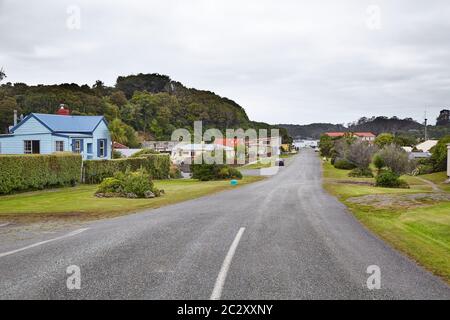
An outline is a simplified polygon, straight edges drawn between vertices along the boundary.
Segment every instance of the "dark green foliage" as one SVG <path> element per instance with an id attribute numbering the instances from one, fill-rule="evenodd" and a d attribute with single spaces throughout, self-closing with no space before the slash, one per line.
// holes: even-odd
<path id="1" fill-rule="evenodd" d="M 378 154 L 376 154 L 373 159 L 373 163 L 376 168 L 377 168 L 379 172 L 385 167 L 385 163 L 382 157 Z"/>
<path id="2" fill-rule="evenodd" d="M 347 160 L 343 159 L 339 159 L 334 162 L 334 167 L 338 169 L 347 170 L 351 170 L 355 168 L 356 166 L 352 163 Z"/>
<path id="3" fill-rule="evenodd" d="M 321 156 L 326 157 L 331 157 L 332 155 L 332 150 L 334 146 L 334 143 L 332 138 L 327 135 L 321 135 L 319 145 Z"/>
<path id="4" fill-rule="evenodd" d="M 376 178 L 376 186 L 378 187 L 393 188 L 409 188 L 409 186 L 406 181 L 400 179 L 398 175 L 393 172 L 389 170 L 388 170 L 381 172 Z"/>
<path id="5" fill-rule="evenodd" d="M 220 180 L 231 179 L 242 179 L 242 175 L 240 171 L 227 165 L 208 164 L 202 163 L 204 164 L 194 164 L 191 166 L 193 178 L 202 181 Z"/>
<path id="6" fill-rule="evenodd" d="M 370 178 L 374 177 L 374 176 L 370 168 L 355 168 L 349 173 L 349 177 L 357 177 Z"/>
<path id="7" fill-rule="evenodd" d="M 81 156 L 70 153 L 57 153 L 50 155 L 0 155 L 0 194 L 7 194 L 16 191 L 21 191 L 37 189 L 43 189 L 49 187 L 73 185 L 79 182 L 81 177 L 81 170 L 82 160 Z"/>
<path id="8" fill-rule="evenodd" d="M 131 156 L 132 158 L 141 157 L 145 155 L 160 154 L 160 153 L 152 149 L 146 148 L 145 148 L 140 151 L 136 153 Z"/>
<path id="9" fill-rule="evenodd" d="M 431 160 L 433 167 L 434 172 L 437 172 L 446 171 L 447 167 L 447 158 L 448 152 L 447 145 L 450 144 L 450 136 L 446 136 L 440 140 L 436 146 L 432 148 L 431 152 L 432 152 Z"/>
<path id="10" fill-rule="evenodd" d="M 120 180 L 116 178 L 110 177 L 112 178 L 106 178 L 102 181 L 98 187 L 97 192 L 98 193 L 122 193 L 123 191 L 123 182 Z"/>
<path id="11" fill-rule="evenodd" d="M 142 168 L 147 171 L 152 179 L 166 179 L 169 177 L 170 159 L 168 155 L 147 155 L 137 158 L 131 158 L 108 160 L 92 160 L 84 161 L 84 166 L 83 170 L 84 174 L 84 182 L 92 184 L 99 183 L 104 179 L 109 177 L 113 177 L 117 172 L 136 171 Z"/>
<path id="12" fill-rule="evenodd" d="M 140 169 L 135 172 L 132 172 L 128 170 L 124 173 L 120 172 L 116 173 L 113 178 L 105 178 L 99 186 L 96 193 L 97 195 L 102 194 L 108 196 L 128 197 L 135 198 L 144 198 L 151 192 L 155 196 L 160 196 L 160 191 L 155 188 L 150 176 L 145 169 Z"/>

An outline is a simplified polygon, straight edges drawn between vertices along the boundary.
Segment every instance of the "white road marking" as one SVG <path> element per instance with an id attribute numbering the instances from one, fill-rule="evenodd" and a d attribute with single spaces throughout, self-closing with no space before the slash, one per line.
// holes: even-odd
<path id="1" fill-rule="evenodd" d="M 39 246 L 45 244 L 59 240 L 74 236 L 83 232 L 89 229 L 90 228 L 82 228 L 84 229 L 79 229 L 62 236 L 55 238 L 47 240 L 32 244 L 28 246 L 18 249 L 3 253 L 0 253 L 0 258 L 17 253 L 25 250 Z"/>
<path id="2" fill-rule="evenodd" d="M 240 240 L 246 228 L 241 228 L 238 232 L 226 256 L 221 268 L 218 276 L 216 280 L 214 288 L 210 298 L 210 300 L 219 300 L 221 296 L 223 288 L 227 275 L 230 266 L 234 255 Z"/>
<path id="3" fill-rule="evenodd" d="M 3 223 L 5 224 L 0 224 L 0 227 L 4 227 L 9 225 L 11 223 Z"/>

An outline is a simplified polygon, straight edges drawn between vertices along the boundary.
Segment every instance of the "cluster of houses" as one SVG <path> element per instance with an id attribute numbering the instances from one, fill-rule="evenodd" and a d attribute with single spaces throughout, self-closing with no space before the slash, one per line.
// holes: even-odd
<path id="1" fill-rule="evenodd" d="M 50 154 L 56 152 L 72 152 L 81 154 L 84 160 L 98 160 L 111 159 L 113 149 L 118 150 L 123 156 L 129 157 L 142 149 L 132 149 L 112 141 L 107 122 L 103 116 L 72 116 L 69 111 L 63 104 L 56 114 L 48 114 L 32 113 L 18 121 L 17 112 L 14 113 L 14 123 L 9 129 L 9 133 L 0 135 L 0 154 Z M 201 143 L 197 144 L 179 143 L 172 141 L 150 141 L 144 142 L 143 147 L 153 149 L 159 152 L 169 154 L 176 165 L 186 163 L 188 159 L 192 160 L 204 152 L 220 150 L 228 157 L 234 157 L 238 139 L 216 139 L 212 144 Z M 272 138 L 244 139 L 246 150 L 258 153 L 249 157 L 264 154 L 269 157 L 280 155 L 283 146 L 280 137 Z M 437 144 L 438 140 L 427 140 L 414 148 L 404 147 L 405 151 L 409 153 L 411 159 L 426 158 L 431 156 L 430 150 Z M 376 135 L 370 132 L 329 132 L 325 134 L 334 138 L 350 135 L 357 139 L 371 143 L 375 141 Z M 450 146 L 449 144 L 448 173 L 450 178 Z"/>

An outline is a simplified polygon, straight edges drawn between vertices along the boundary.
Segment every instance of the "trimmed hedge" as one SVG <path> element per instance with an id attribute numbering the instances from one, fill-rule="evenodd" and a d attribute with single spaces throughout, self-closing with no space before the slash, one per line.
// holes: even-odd
<path id="1" fill-rule="evenodd" d="M 146 170 L 150 175 L 152 179 L 168 179 L 171 161 L 169 155 L 154 154 L 150 154 L 135 158 L 131 158 L 107 160 L 90 160 L 84 161 L 83 172 L 83 180 L 85 183 L 94 184 L 102 182 L 106 178 L 113 177 L 115 173 L 120 172 L 124 173 L 128 168 L 132 171 L 136 171 L 142 168 Z"/>
<path id="2" fill-rule="evenodd" d="M 57 153 L 49 155 L 0 155 L 0 194 L 8 194 L 15 191 L 22 191 L 39 189 L 43 189 L 48 187 L 72 185 L 80 181 L 82 161 L 81 155 L 77 155 L 72 153 Z"/>

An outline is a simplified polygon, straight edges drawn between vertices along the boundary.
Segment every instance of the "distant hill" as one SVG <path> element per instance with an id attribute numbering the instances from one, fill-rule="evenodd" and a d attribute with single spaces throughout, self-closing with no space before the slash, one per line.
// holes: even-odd
<path id="1" fill-rule="evenodd" d="M 383 133 L 391 133 L 397 135 L 408 135 L 417 138 L 423 138 L 424 134 L 424 125 L 410 118 L 401 119 L 396 117 L 389 118 L 382 116 L 368 118 L 364 117 L 346 126 L 339 124 L 317 123 L 306 125 L 297 125 L 281 124 L 277 126 L 284 127 L 293 138 L 303 139 L 308 138 L 318 139 L 323 133 L 335 131 L 371 132 L 377 135 Z M 429 138 L 441 138 L 442 136 L 450 134 L 450 127 L 436 126 L 428 126 Z"/>
<path id="2" fill-rule="evenodd" d="M 309 138 L 316 139 L 320 138 L 321 135 L 326 132 L 339 131 L 345 131 L 348 129 L 341 124 L 319 123 L 313 123 L 315 124 L 301 125 L 280 124 L 276 126 L 278 126 L 286 129 L 289 135 L 294 138 L 299 138 L 304 139 Z"/>

